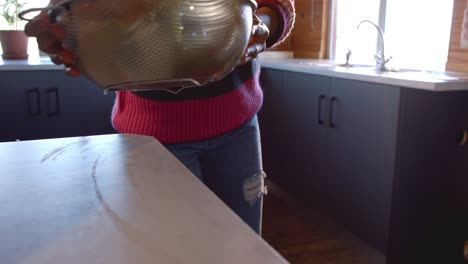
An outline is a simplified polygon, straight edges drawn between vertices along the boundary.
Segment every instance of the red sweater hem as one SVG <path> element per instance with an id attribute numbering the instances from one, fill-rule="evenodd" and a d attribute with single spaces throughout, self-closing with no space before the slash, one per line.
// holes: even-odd
<path id="1" fill-rule="evenodd" d="M 153 136 L 159 141 L 165 144 L 178 143 L 203 140 L 218 136 L 238 127 L 255 115 L 260 110 L 263 99 L 263 94 L 257 76 L 242 83 L 240 87 L 216 97 L 178 101 L 159 101 L 142 98 L 130 92 L 118 92 L 112 115 L 112 123 L 115 129 L 121 133 Z"/>

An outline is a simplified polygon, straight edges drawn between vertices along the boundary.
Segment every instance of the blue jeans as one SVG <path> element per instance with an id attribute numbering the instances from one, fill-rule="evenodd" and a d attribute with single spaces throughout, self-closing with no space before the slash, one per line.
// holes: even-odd
<path id="1" fill-rule="evenodd" d="M 260 137 L 257 117 L 255 116 L 240 127 L 225 134 L 214 138 L 195 142 L 166 145 L 166 148 L 177 158 L 196 176 L 203 182 L 228 206 L 250 226 L 255 231 L 259 234 L 261 233 L 261 222 L 263 199 L 263 195 L 265 192 L 264 181 L 265 175 L 262 169 Z"/>

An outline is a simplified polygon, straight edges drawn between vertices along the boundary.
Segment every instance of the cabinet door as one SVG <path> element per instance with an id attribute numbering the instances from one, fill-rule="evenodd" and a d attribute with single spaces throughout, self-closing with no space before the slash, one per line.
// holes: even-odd
<path id="1" fill-rule="evenodd" d="M 327 154 L 326 141 L 327 133 L 326 120 L 327 100 L 329 92 L 329 78 L 316 76 L 308 74 L 295 73 L 286 71 L 281 74 L 275 71 L 265 71 L 263 78 L 263 87 L 265 91 L 265 102 L 262 111 L 262 122 L 261 127 L 263 142 L 264 159 L 267 172 L 269 167 L 273 170 L 270 173 L 273 180 L 278 182 L 283 187 L 292 194 L 315 205 L 321 204 L 320 199 L 326 172 L 326 160 Z M 283 85 L 270 85 L 265 79 L 278 83 Z"/>
<path id="2" fill-rule="evenodd" d="M 68 77 L 61 71 L 39 71 L 8 71 L 0 72 L 0 121 L 2 125 L 0 132 L 0 141 L 27 140 L 61 137 L 84 136 L 89 135 L 115 133 L 111 124 L 111 113 L 115 95 L 111 92 L 104 96 L 102 89 L 83 77 L 75 78 Z"/>
<path id="3" fill-rule="evenodd" d="M 41 134 L 43 124 L 41 121 L 42 110 L 43 106 L 42 101 L 41 88 L 40 84 L 36 82 L 33 75 L 25 74 L 17 72 L 3 71 L 0 74 L 0 121 L 1 125 L 0 134 L 0 142 L 7 141 L 13 141 L 19 139 L 31 139 Z"/>
<path id="4" fill-rule="evenodd" d="M 281 109 L 282 99 L 279 95 L 283 88 L 282 83 L 283 85 L 284 72 L 280 70 L 262 69 L 260 78 L 260 82 L 264 92 L 264 99 L 262 107 L 258 114 L 261 138 L 263 166 L 268 178 L 275 183 L 280 183 L 283 179 L 283 171 L 282 167 L 283 163 L 281 154 L 284 150 L 286 146 L 282 140 L 282 131 L 281 122 L 284 122 L 285 116 Z"/>
<path id="5" fill-rule="evenodd" d="M 399 128 L 397 172 L 394 187 L 391 223 L 388 251 L 388 263 L 465 263 L 462 256 L 464 240 L 468 240 L 467 225 L 467 218 L 463 219 L 463 214 L 467 215 L 468 209 L 467 189 L 468 155 L 468 147 L 464 133 L 468 130 L 468 91 L 455 91 L 433 92 L 415 89 L 402 89 L 402 103 Z"/>
<path id="6" fill-rule="evenodd" d="M 114 92 L 104 93 L 103 89 L 84 77 L 74 78 L 66 76 L 63 72 L 57 71 L 47 73 L 47 82 L 43 83 L 45 102 L 45 114 L 49 129 L 46 137 L 62 137 L 83 136 L 115 133 L 111 123 L 111 114 L 115 96 Z"/>
<path id="7" fill-rule="evenodd" d="M 329 156 L 329 179 L 328 186 L 331 195 L 328 200 L 328 213 L 339 222 L 359 236 L 382 251 L 385 251 L 388 232 L 395 160 L 400 91 L 398 87 L 341 79 L 332 79 L 331 83 L 330 128 L 328 132 Z"/>

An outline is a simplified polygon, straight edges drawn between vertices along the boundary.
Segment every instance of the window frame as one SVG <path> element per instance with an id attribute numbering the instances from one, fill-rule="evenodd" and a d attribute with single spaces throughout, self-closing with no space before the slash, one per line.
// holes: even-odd
<path id="1" fill-rule="evenodd" d="M 327 58 L 331 60 L 342 60 L 344 57 L 342 44 L 344 43 L 339 39 L 343 36 L 341 30 L 337 28 L 338 24 L 337 19 L 338 12 L 343 12 L 342 10 L 338 11 L 338 2 L 347 0 L 331 0 L 328 11 L 329 13 L 328 23 L 329 27 L 328 35 Z M 382 30 L 387 37 L 387 33 L 394 34 L 394 28 L 391 32 L 387 32 L 386 28 L 390 28 L 393 24 L 392 20 L 387 19 L 388 12 L 395 12 L 388 9 L 390 3 L 386 0 L 379 0 L 375 2 L 378 7 L 376 13 L 378 17 L 373 20 Z M 438 59 L 432 64 L 425 68 L 421 63 L 408 63 L 408 59 L 401 64 L 394 60 L 390 61 L 390 64 L 394 64 L 399 67 L 409 68 L 414 69 L 443 71 L 446 69 L 448 58 L 444 62 L 442 57 L 438 57 Z M 449 28 L 448 31 L 448 39 L 444 39 L 447 43 L 447 50 L 439 50 L 440 52 L 444 52 L 448 57 L 450 47 L 450 35 L 453 29 Z M 376 50 L 378 50 L 382 43 L 379 37 L 375 39 Z M 452 20 L 453 22 L 453 6 L 452 7 Z M 453 5 L 455 4 L 455 0 L 451 0 Z M 387 46 L 384 50 L 388 51 Z M 419 57 L 423 57 L 420 53 Z M 444 20 L 444 23 L 449 22 Z M 441 48 L 439 43 L 438 48 Z M 385 55 L 391 55 L 390 53 Z"/>
<path id="2" fill-rule="evenodd" d="M 332 60 L 336 59 L 336 28 L 337 24 L 336 20 L 337 0 L 331 0 L 328 11 L 329 13 L 328 23 L 330 25 L 327 37 L 328 38 L 327 57 Z M 380 0 L 379 10 L 378 14 L 379 18 L 377 24 L 385 33 L 386 16 L 387 10 L 387 0 Z M 376 44 L 378 48 L 381 44 L 381 41 L 382 40 L 378 39 Z"/>

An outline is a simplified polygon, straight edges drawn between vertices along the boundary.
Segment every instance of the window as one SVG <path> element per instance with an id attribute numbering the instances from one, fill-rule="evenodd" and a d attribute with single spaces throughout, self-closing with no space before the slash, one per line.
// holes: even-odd
<path id="1" fill-rule="evenodd" d="M 29 38 L 29 42 L 28 51 L 30 57 L 35 58 L 39 57 L 39 51 L 37 45 L 36 39 L 34 38 Z M 46 6 L 49 2 L 49 0 L 29 0 L 25 1 L 26 4 L 25 9 L 38 7 L 42 7 Z M 3 17 L 0 17 L 0 29 L 7 29 L 7 24 Z M 3 4 L 5 0 L 0 0 L 0 3 Z M 21 28 L 24 28 L 24 21 L 21 26 Z M 0 53 L 2 52 L 1 49 L 1 44 L 0 47 Z"/>
<path id="2" fill-rule="evenodd" d="M 447 59 L 450 37 L 453 6 L 453 0 L 355 0 L 351 1 L 343 0 L 333 0 L 332 9 L 332 30 L 330 34 L 330 58 L 345 62 L 346 50 L 351 49 L 350 63 L 375 64 L 374 56 L 380 44 L 378 40 L 377 30 L 370 24 L 363 24 L 357 29 L 359 22 L 366 19 L 380 26 L 385 33 L 385 57 L 393 56 L 388 65 L 403 68 L 431 70 L 444 70 Z"/>

